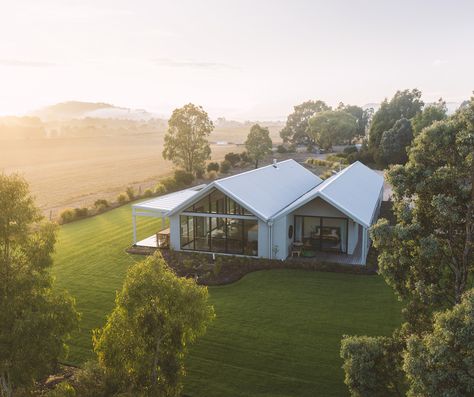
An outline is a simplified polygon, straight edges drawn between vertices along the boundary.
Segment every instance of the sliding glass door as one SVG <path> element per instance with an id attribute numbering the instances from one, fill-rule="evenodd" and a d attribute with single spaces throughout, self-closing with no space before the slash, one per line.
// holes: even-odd
<path id="1" fill-rule="evenodd" d="M 317 251 L 322 251 L 347 253 L 347 248 L 348 242 L 347 238 L 348 232 L 348 219 L 343 218 L 308 216 L 295 216 L 295 233 L 294 241 L 303 244 L 303 248 L 308 252 L 312 250 Z"/>
<path id="2" fill-rule="evenodd" d="M 188 216 L 180 216 L 181 232 L 181 249 L 188 250 L 256 256 L 258 255 L 258 220 L 226 217 Z"/>

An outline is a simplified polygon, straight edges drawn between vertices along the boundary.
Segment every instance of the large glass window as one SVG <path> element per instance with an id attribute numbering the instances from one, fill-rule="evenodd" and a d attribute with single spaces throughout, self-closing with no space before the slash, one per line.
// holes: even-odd
<path id="1" fill-rule="evenodd" d="M 294 241 L 303 243 L 303 247 L 308 253 L 312 250 L 318 251 L 347 252 L 347 236 L 348 220 L 345 218 L 339 218 L 308 216 L 295 216 L 295 236 Z"/>
<path id="2" fill-rule="evenodd" d="M 257 256 L 258 254 L 258 221 L 256 220 L 230 218 L 199 216 L 180 216 L 181 228 L 181 249 L 222 253 Z"/>
<path id="3" fill-rule="evenodd" d="M 193 205 L 189 207 L 184 211 L 188 212 L 211 213 L 219 214 L 240 215 L 252 215 L 251 213 L 230 198 L 225 196 L 223 193 L 216 189 L 214 189 L 211 193 L 203 198 Z"/>

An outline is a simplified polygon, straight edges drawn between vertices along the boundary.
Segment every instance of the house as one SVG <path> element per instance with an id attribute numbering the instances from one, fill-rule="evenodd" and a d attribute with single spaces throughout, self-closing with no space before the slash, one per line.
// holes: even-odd
<path id="1" fill-rule="evenodd" d="M 317 258 L 324 260 L 355 264 L 365 264 L 370 242 L 367 229 L 377 220 L 383 196 L 383 177 L 358 161 L 324 181 L 293 160 L 287 160 L 267 166 L 214 181 L 210 183 L 166 195 L 133 205 L 132 209 L 133 217 L 134 243 L 138 246 L 160 247 L 166 245 L 175 250 L 234 255 L 240 255 L 283 260 L 294 255 Z M 136 216 L 169 217 L 169 228 L 137 243 L 136 226 Z"/>

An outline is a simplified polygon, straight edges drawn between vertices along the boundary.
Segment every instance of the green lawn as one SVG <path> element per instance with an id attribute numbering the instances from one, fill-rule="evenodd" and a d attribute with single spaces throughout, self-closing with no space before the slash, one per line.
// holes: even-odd
<path id="1" fill-rule="evenodd" d="M 379 277 L 290 270 L 273 270 L 249 274 L 240 281 L 232 285 L 210 288 L 211 300 L 218 316 L 205 335 L 191 350 L 187 363 L 186 394 L 195 397 L 230 396 L 347 396 L 339 355 L 340 338 L 344 334 L 363 334 L 374 335 L 389 334 L 400 322 L 400 308 L 391 291 Z M 77 300 L 78 309 L 82 312 L 82 331 L 74 338 L 71 348 L 70 361 L 79 363 L 91 356 L 91 329 L 103 324 L 106 313 L 112 309 L 115 291 L 120 288 L 127 267 L 141 257 L 131 256 L 123 252 L 131 240 L 131 211 L 128 205 L 99 216 L 63 226 L 60 233 L 54 270 L 58 286 L 68 289 Z M 139 237 L 144 237 L 154 232 L 159 226 L 159 220 L 145 219 L 139 223 Z"/>

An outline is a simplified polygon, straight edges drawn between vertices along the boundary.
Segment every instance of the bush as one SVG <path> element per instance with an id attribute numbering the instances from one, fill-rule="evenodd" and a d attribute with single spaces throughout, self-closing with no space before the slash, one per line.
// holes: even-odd
<path id="1" fill-rule="evenodd" d="M 338 163 L 347 164 L 347 162 L 346 155 L 342 153 L 340 153 L 336 154 L 329 155 L 326 157 L 326 161 L 334 163 Z"/>
<path id="2" fill-rule="evenodd" d="M 322 174 L 320 175 L 321 179 L 325 180 L 326 179 L 327 179 L 333 175 L 333 173 L 329 170 L 327 171 L 326 171 Z"/>
<path id="3" fill-rule="evenodd" d="M 280 153 L 287 153 L 288 151 L 284 145 L 278 145 L 277 148 L 277 152 Z"/>
<path id="4" fill-rule="evenodd" d="M 99 199 L 95 201 L 94 206 L 96 208 L 99 210 L 101 210 L 109 207 L 110 206 L 107 200 L 103 199 Z"/>
<path id="5" fill-rule="evenodd" d="M 129 186 L 131 187 L 127 187 L 126 191 L 126 195 L 127 195 L 129 200 L 131 201 L 134 200 L 135 196 L 135 192 L 133 187 Z"/>
<path id="6" fill-rule="evenodd" d="M 231 167 L 231 163 L 227 160 L 225 160 L 221 162 L 220 167 L 221 172 L 225 174 L 229 172 Z"/>
<path id="7" fill-rule="evenodd" d="M 74 209 L 75 219 L 80 219 L 88 216 L 89 215 L 89 211 L 87 207 L 82 207 L 84 208 L 76 208 Z"/>
<path id="8" fill-rule="evenodd" d="M 176 183 L 177 186 L 187 186 L 191 184 L 194 180 L 194 175 L 183 170 L 175 170 L 174 175 L 174 179 Z"/>
<path id="9" fill-rule="evenodd" d="M 60 217 L 60 221 L 63 225 L 64 224 L 80 219 L 87 217 L 89 214 L 89 210 L 86 206 L 82 208 L 66 209 L 61 212 L 59 216 Z"/>
<path id="10" fill-rule="evenodd" d="M 97 361 L 87 361 L 82 368 L 77 374 L 75 384 L 77 395 L 83 397 L 107 396 L 112 394 L 114 388 L 111 381 L 106 379 L 105 371 L 100 366 Z"/>
<path id="11" fill-rule="evenodd" d="M 317 165 L 315 166 L 331 167 L 332 165 L 332 163 L 326 160 L 319 159 L 313 158 L 307 158 L 305 162 L 306 164 Z"/>
<path id="12" fill-rule="evenodd" d="M 241 158 L 239 154 L 238 153 L 230 152 L 225 155 L 225 160 L 229 162 L 233 168 L 237 163 L 239 163 L 240 162 Z"/>
<path id="13" fill-rule="evenodd" d="M 358 150 L 356 146 L 352 145 L 344 148 L 343 153 L 347 155 L 348 155 L 352 153 L 358 153 Z"/>
<path id="14" fill-rule="evenodd" d="M 145 190 L 143 194 L 143 198 L 144 197 L 148 198 L 153 196 L 153 190 L 149 188 Z"/>
<path id="15" fill-rule="evenodd" d="M 70 384 L 66 382 L 62 382 L 55 386 L 55 388 L 49 391 L 44 395 L 47 397 L 75 397 L 76 395 L 76 391 Z"/>
<path id="16" fill-rule="evenodd" d="M 247 151 L 244 151 L 240 153 L 240 158 L 241 162 L 246 163 L 251 163 L 252 161 L 252 160 L 249 156 Z"/>
<path id="17" fill-rule="evenodd" d="M 207 166 L 207 171 L 208 173 L 212 171 L 219 172 L 219 163 L 217 162 L 210 162 Z"/>
<path id="18" fill-rule="evenodd" d="M 155 187 L 154 191 L 156 195 L 161 195 L 166 193 L 166 189 L 164 185 L 162 183 L 158 183 Z"/>
<path id="19" fill-rule="evenodd" d="M 171 192 L 177 189 L 178 187 L 176 182 L 174 178 L 172 177 L 167 177 L 162 180 L 161 183 L 164 187 L 166 192 Z"/>
<path id="20" fill-rule="evenodd" d="M 203 178 L 204 174 L 205 174 L 205 170 L 204 167 L 199 167 L 195 169 L 195 172 L 196 178 Z"/>
<path id="21" fill-rule="evenodd" d="M 128 200 L 128 196 L 124 193 L 120 193 L 117 197 L 117 201 L 119 204 L 123 204 L 127 202 Z"/>
<path id="22" fill-rule="evenodd" d="M 73 209 L 72 209 L 69 208 L 62 211 L 59 216 L 62 224 L 68 223 L 74 220 L 75 216 L 75 213 Z"/>
<path id="23" fill-rule="evenodd" d="M 217 177 L 218 176 L 216 171 L 211 171 L 207 173 L 207 179 L 212 180 L 216 179 Z"/>

